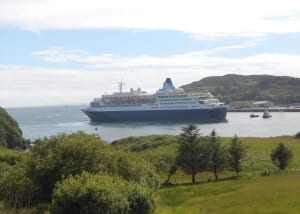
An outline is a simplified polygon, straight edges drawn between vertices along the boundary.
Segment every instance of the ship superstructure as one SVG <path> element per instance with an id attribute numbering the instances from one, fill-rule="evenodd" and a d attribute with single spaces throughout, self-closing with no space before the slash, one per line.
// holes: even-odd
<path id="1" fill-rule="evenodd" d="M 122 92 L 123 82 L 120 83 L 119 92 L 108 95 L 104 95 L 100 98 L 95 98 L 91 103 L 89 108 L 83 110 L 90 118 L 94 122 L 120 122 L 141 121 L 145 122 L 150 121 L 173 121 L 204 122 L 210 122 L 225 121 L 228 107 L 221 102 L 210 93 L 187 93 L 181 88 L 175 88 L 170 78 L 167 78 L 163 84 L 163 87 L 153 94 L 149 94 L 139 88 L 136 90 L 132 89 L 128 92 Z"/>

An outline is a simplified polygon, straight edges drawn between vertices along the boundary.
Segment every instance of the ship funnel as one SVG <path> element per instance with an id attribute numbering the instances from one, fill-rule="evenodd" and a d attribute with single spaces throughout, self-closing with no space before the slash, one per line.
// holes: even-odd
<path id="1" fill-rule="evenodd" d="M 165 82 L 163 84 L 163 90 L 166 90 L 175 89 L 175 87 L 172 82 L 171 78 L 166 78 Z"/>

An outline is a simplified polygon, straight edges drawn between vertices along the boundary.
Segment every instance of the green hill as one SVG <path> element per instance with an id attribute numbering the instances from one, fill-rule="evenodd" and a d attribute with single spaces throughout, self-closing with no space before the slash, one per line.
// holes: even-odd
<path id="1" fill-rule="evenodd" d="M 256 75 L 251 75 L 247 76 L 230 74 L 223 76 L 217 76 L 204 78 L 199 81 L 193 82 L 190 84 L 181 87 L 188 92 L 210 92 L 217 97 L 222 101 L 229 103 L 235 101 L 248 101 L 267 100 L 272 101 L 279 104 L 283 104 L 296 103 L 300 102 L 300 78 L 289 77 L 285 76 Z"/>
<path id="2" fill-rule="evenodd" d="M 0 107 L 0 146 L 4 147 L 13 148 L 20 146 L 21 146 L 22 142 L 23 142 L 22 133 L 21 129 L 19 127 L 17 122 L 8 114 L 6 110 Z"/>

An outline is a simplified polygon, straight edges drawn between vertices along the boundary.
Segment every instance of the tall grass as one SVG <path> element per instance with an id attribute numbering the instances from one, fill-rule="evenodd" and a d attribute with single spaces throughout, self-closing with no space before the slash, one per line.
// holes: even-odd
<path id="1" fill-rule="evenodd" d="M 158 193 L 159 203 L 156 213 L 165 214 L 179 214 L 183 213 L 187 214 L 198 213 L 204 214 L 213 213 L 227 214 L 238 213 L 252 214 L 269 213 L 300 213 L 300 199 L 299 195 L 300 183 L 300 173 L 295 173 L 290 175 L 284 175 L 264 177 L 258 177 L 251 179 L 243 179 L 206 183 L 194 185 L 182 185 L 169 188 L 160 189 Z"/>

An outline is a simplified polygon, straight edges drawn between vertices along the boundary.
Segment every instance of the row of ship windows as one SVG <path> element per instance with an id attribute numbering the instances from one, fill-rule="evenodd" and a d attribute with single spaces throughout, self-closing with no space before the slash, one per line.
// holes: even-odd
<path id="1" fill-rule="evenodd" d="M 90 106 L 95 107 L 113 107 L 111 108 L 118 107 L 116 108 L 121 107 L 138 107 L 142 105 L 138 104 L 132 104 L 120 105 L 116 106 L 112 105 L 97 105 L 93 104 Z M 197 102 L 161 102 L 160 105 L 167 105 L 182 104 L 197 104 Z"/>
<path id="2" fill-rule="evenodd" d="M 158 98 L 178 98 L 187 97 L 187 95 L 173 95 L 169 96 L 158 96 Z"/>
<path id="3" fill-rule="evenodd" d="M 112 108 L 127 107 L 139 107 L 142 105 L 138 104 L 129 104 L 125 105 L 120 105 L 116 106 L 112 105 L 90 105 L 93 107 L 108 107 Z"/>
<path id="4" fill-rule="evenodd" d="M 197 104 L 197 102 L 162 102 L 159 104 L 165 104 L 163 105 L 168 104 Z"/>
<path id="5" fill-rule="evenodd" d="M 169 108 L 177 109 L 175 108 L 182 109 L 192 107 L 199 107 L 197 106 L 162 106 L 159 108 L 164 109 L 162 108 L 167 109 L 171 109 Z"/>
<path id="6" fill-rule="evenodd" d="M 121 105 L 115 106 L 109 105 L 105 105 L 105 107 L 113 107 L 111 108 L 117 107 L 115 108 L 124 107 L 139 107 L 142 105 L 138 104 L 130 104 L 126 105 Z"/>
<path id="7" fill-rule="evenodd" d="M 178 101 L 178 99 L 160 99 L 160 101 Z M 188 101 L 193 99 L 190 98 L 182 98 L 184 99 L 180 99 L 180 101 Z"/>

